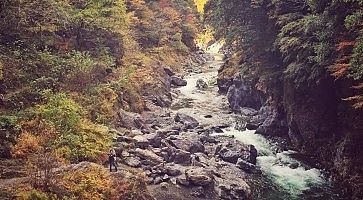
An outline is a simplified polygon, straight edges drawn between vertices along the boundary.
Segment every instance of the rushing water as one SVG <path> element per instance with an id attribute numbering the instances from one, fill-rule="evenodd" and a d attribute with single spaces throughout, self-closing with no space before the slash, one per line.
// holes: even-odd
<path id="1" fill-rule="evenodd" d="M 256 134 L 254 130 L 238 131 L 230 127 L 224 130 L 224 135 L 232 135 L 238 140 L 246 144 L 251 144 L 255 146 L 258 152 L 257 165 L 261 170 L 262 174 L 252 175 L 249 182 L 254 192 L 254 199 L 263 200 L 296 199 L 311 199 L 332 200 L 339 199 L 332 191 L 331 187 L 328 182 L 319 169 L 313 168 L 296 159 L 291 155 L 298 152 L 290 151 L 277 152 L 276 144 L 272 143 L 262 135 Z M 209 83 L 215 83 L 218 73 L 219 66 L 223 65 L 223 56 L 217 52 L 222 44 L 217 44 L 210 47 L 208 52 L 215 56 L 215 60 L 207 63 L 202 67 L 202 73 L 193 73 L 184 78 L 187 80 L 187 86 L 179 88 L 181 94 L 178 99 L 180 102 L 188 102 L 188 106 L 178 108 L 177 111 L 186 113 L 198 119 L 205 126 L 223 123 L 232 125 L 234 119 L 234 115 L 228 112 L 228 104 L 226 98 L 222 95 L 218 95 L 218 89 L 214 84 L 210 84 L 208 91 L 198 91 L 195 86 L 198 79 L 202 79 Z M 203 116 L 208 114 L 213 115 L 213 118 L 204 118 Z"/>
<path id="2" fill-rule="evenodd" d="M 260 199 L 318 199 L 327 200 L 340 199 L 333 192 L 329 183 L 319 169 L 309 167 L 300 161 L 290 155 L 298 153 L 290 150 L 281 152 L 275 152 L 276 146 L 263 136 L 255 133 L 254 130 L 239 131 L 231 129 L 225 129 L 225 135 L 233 135 L 238 140 L 246 144 L 253 144 L 256 148 L 258 152 L 257 162 L 257 166 L 261 169 L 263 178 L 257 182 L 263 185 L 255 185 L 256 188 L 260 186 L 265 187 L 265 190 L 260 191 L 259 194 L 254 194 Z"/>

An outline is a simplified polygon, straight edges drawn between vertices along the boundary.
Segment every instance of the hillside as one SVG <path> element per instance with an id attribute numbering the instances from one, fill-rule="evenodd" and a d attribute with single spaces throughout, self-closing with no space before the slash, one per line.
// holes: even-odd
<path id="1" fill-rule="evenodd" d="M 345 193 L 352 199 L 362 199 L 362 169 L 363 159 L 358 152 L 363 143 L 362 85 L 363 81 L 362 48 L 362 1 L 278 1 L 238 1 L 210 0 L 205 7 L 205 15 L 206 21 L 215 31 L 215 38 L 224 39 L 228 47 L 226 53 L 230 55 L 226 64 L 221 68 L 218 82 L 221 93 L 227 93 L 231 107 L 235 112 L 240 113 L 242 107 L 250 107 L 268 113 L 269 117 L 264 122 L 253 125 L 258 127 L 256 133 L 271 136 L 279 136 L 289 139 L 299 151 L 318 158 L 321 165 L 332 173 L 335 180 L 345 186 Z"/>

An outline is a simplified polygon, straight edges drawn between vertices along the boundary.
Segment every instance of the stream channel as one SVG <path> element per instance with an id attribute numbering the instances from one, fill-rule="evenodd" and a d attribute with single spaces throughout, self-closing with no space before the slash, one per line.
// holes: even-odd
<path id="1" fill-rule="evenodd" d="M 251 144 L 255 146 L 258 152 L 257 165 L 261 170 L 262 174 L 251 174 L 247 183 L 252 187 L 253 199 L 263 200 L 292 199 L 313 199 L 330 200 L 341 199 L 338 195 L 333 192 L 333 188 L 328 180 L 324 175 L 323 170 L 311 167 L 301 160 L 296 159 L 293 155 L 298 153 L 291 150 L 283 151 L 277 151 L 279 144 L 270 140 L 259 134 L 255 134 L 255 130 L 238 131 L 233 128 L 236 115 L 230 112 L 227 100 L 225 96 L 218 93 L 218 89 L 216 82 L 218 74 L 218 70 L 224 63 L 222 54 L 218 53 L 220 46 L 217 44 L 209 48 L 209 53 L 215 58 L 201 66 L 201 72 L 197 73 L 191 73 L 184 78 L 187 80 L 187 86 L 178 88 L 179 92 L 177 102 L 183 102 L 183 106 L 177 106 L 174 100 L 174 112 L 180 112 L 185 113 L 195 118 L 204 126 L 225 124 L 230 127 L 223 129 L 225 135 L 232 135 L 238 140 L 246 144 Z M 197 79 L 202 79 L 209 84 L 208 90 L 197 90 L 196 85 Z M 206 119 L 207 115 L 213 116 Z M 293 165 L 299 167 L 291 167 Z"/>

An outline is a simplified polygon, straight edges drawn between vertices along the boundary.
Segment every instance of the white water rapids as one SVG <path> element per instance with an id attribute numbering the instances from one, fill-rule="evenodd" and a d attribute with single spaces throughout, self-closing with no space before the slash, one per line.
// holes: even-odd
<path id="1" fill-rule="evenodd" d="M 255 146 L 258 152 L 257 165 L 261 170 L 263 175 L 268 182 L 278 188 L 278 192 L 275 194 L 263 194 L 257 198 L 260 199 L 338 199 L 325 194 L 329 187 L 320 170 L 308 167 L 299 161 L 290 156 L 294 151 L 285 151 L 278 153 L 275 152 L 276 146 L 263 136 L 256 134 L 254 130 L 238 131 L 232 128 L 234 123 L 235 115 L 229 112 L 228 103 L 225 96 L 219 94 L 218 89 L 215 83 L 218 75 L 218 70 L 223 64 L 223 56 L 217 52 L 221 46 L 220 43 L 209 48 L 209 53 L 215 57 L 215 60 L 207 62 L 203 67 L 201 65 L 202 73 L 192 73 L 184 78 L 187 80 L 187 86 L 179 88 L 180 94 L 176 103 L 188 101 L 192 105 L 184 107 L 183 106 L 174 110 L 193 116 L 205 126 L 225 124 L 230 125 L 230 128 L 224 129 L 224 135 L 233 135 L 238 140 L 246 144 L 251 144 Z M 199 78 L 210 84 L 208 90 L 204 91 L 197 90 L 196 83 Z M 212 115 L 212 118 L 205 118 L 204 115 Z M 305 198 L 306 194 L 308 194 L 309 198 Z"/>

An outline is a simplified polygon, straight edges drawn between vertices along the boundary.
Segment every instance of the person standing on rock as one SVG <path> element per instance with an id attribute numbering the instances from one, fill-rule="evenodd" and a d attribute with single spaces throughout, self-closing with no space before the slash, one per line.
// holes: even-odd
<path id="1" fill-rule="evenodd" d="M 191 166 L 196 166 L 196 163 L 197 159 L 195 154 L 192 154 L 191 157 Z"/>
<path id="2" fill-rule="evenodd" d="M 112 172 L 112 167 L 113 165 L 117 173 L 118 169 L 117 168 L 116 156 L 116 153 L 114 149 L 110 149 L 108 156 L 109 156 L 109 160 L 110 172 Z"/>

